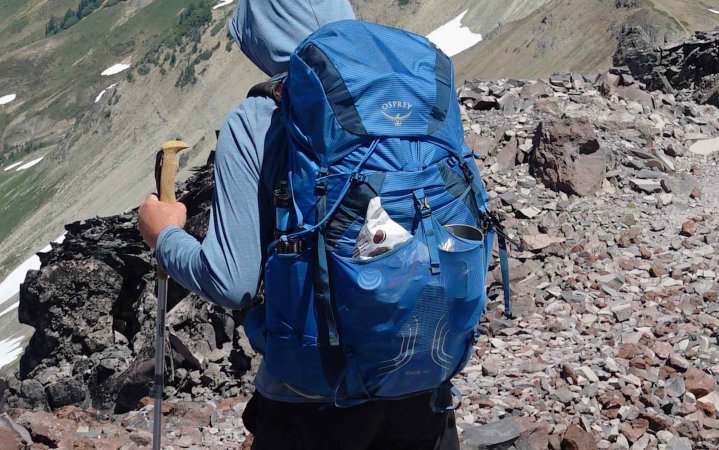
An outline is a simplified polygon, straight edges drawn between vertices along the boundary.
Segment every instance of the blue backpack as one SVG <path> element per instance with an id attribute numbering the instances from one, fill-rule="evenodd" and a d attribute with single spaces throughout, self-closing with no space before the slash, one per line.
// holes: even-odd
<path id="1" fill-rule="evenodd" d="M 341 21 L 324 26 L 309 37 L 291 55 L 288 73 L 275 87 L 289 143 L 286 195 L 280 195 L 281 207 L 292 209 L 291 229 L 270 246 L 264 271 L 265 300 L 253 320 L 262 322 L 261 331 L 250 335 L 254 347 L 263 353 L 266 370 L 299 392 L 331 399 L 340 407 L 369 400 L 398 398 L 450 388 L 450 380 L 467 364 L 477 337 L 476 328 L 486 306 L 486 277 L 495 236 L 501 233 L 496 219 L 486 208 L 488 199 L 470 150 L 465 146 L 451 60 L 424 37 L 396 29 L 359 21 Z M 413 236 L 386 253 L 367 260 L 351 256 L 371 198 L 378 197 L 389 216 Z M 508 288 L 505 282 L 505 313 L 509 315 Z M 500 235 L 500 254 L 506 256 L 504 241 Z M 507 274 L 506 258 L 502 258 L 503 275 Z"/>

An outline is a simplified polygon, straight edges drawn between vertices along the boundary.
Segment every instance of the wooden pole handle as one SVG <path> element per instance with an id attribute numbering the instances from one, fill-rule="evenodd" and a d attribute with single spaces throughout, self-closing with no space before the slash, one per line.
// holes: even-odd
<path id="1" fill-rule="evenodd" d="M 169 141 L 162 144 L 161 149 L 161 157 L 157 158 L 155 167 L 157 191 L 160 201 L 168 203 L 176 203 L 175 188 L 175 180 L 179 166 L 177 154 L 181 151 L 189 147 L 189 145 L 181 141 Z M 160 280 L 167 280 L 170 276 L 160 267 L 158 267 L 157 275 Z"/>
<path id="2" fill-rule="evenodd" d="M 157 184 L 158 194 L 161 202 L 176 203 L 175 190 L 175 179 L 179 165 L 177 154 L 181 151 L 189 147 L 189 145 L 180 141 L 169 141 L 164 143 L 161 147 L 163 155 L 161 165 L 159 177 Z"/>

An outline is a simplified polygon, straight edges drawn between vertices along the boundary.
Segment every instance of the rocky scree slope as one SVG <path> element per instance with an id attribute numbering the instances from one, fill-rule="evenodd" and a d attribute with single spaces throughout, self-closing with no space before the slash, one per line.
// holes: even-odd
<path id="1" fill-rule="evenodd" d="M 719 176 L 719 109 L 665 92 L 648 90 L 624 66 L 599 75 L 560 74 L 538 81 L 508 79 L 470 82 L 459 90 L 469 145 L 475 152 L 493 203 L 510 233 L 523 241 L 525 250 L 511 255 L 515 319 L 502 319 L 500 275 L 495 267 L 490 275 L 490 303 L 473 359 L 455 381 L 465 397 L 457 413 L 464 449 L 715 449 L 719 443 L 719 302 Z M 67 241 L 43 257 L 44 265 L 22 288 L 22 317 L 41 327 L 23 359 L 20 371 L 6 380 L 4 399 L 7 414 L 0 417 L 0 432 L 16 447 L 140 448 L 148 444 L 152 407 L 145 398 L 150 380 L 154 296 L 152 256 L 141 244 L 132 214 L 69 225 Z M 172 286 L 170 319 L 175 376 L 168 365 L 167 442 L 174 448 L 238 448 L 250 442 L 240 420 L 256 361 L 243 338 L 239 319 Z M 210 165 L 181 189 L 190 211 L 189 231 L 202 236 L 212 188 Z"/>
<path id="2" fill-rule="evenodd" d="M 625 31 L 615 59 L 627 65 L 633 75 L 643 82 L 651 89 L 661 90 L 675 94 L 682 98 L 692 98 L 698 103 L 719 106 L 719 30 L 696 34 L 691 39 L 660 46 L 652 45 L 652 41 L 642 28 L 631 28 Z"/>

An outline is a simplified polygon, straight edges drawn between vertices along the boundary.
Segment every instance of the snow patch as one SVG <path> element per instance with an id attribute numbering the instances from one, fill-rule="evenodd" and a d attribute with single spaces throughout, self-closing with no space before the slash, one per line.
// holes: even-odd
<path id="1" fill-rule="evenodd" d="M 15 94 L 9 94 L 11 95 L 7 95 L 0 97 L 0 105 L 4 105 L 9 103 L 13 101 L 17 98 L 17 95 Z"/>
<path id="2" fill-rule="evenodd" d="M 111 66 L 101 73 L 102 76 L 109 76 L 114 75 L 130 68 L 131 64 L 116 64 L 112 66 Z"/>
<path id="3" fill-rule="evenodd" d="M 35 254 L 11 272 L 9 276 L 0 283 L 0 305 L 19 292 L 21 283 L 24 282 L 27 272 L 31 270 L 38 270 L 41 265 L 40 258 Z M 53 248 L 49 245 L 40 250 L 38 253 L 44 253 L 49 251 Z M 54 241 L 56 243 L 63 243 L 66 234 L 64 234 Z M 9 311 L 5 310 L 2 314 L 4 314 Z"/>
<path id="4" fill-rule="evenodd" d="M 214 6 L 213 7 L 212 9 L 218 9 L 225 6 L 232 4 L 236 0 L 222 0 L 222 1 Z"/>
<path id="5" fill-rule="evenodd" d="M 21 345 L 24 337 L 15 335 L 6 339 L 0 340 L 0 368 L 1 368 L 14 362 L 21 356 L 24 350 Z"/>
<path id="6" fill-rule="evenodd" d="M 440 48 L 445 54 L 451 57 L 479 43 L 482 39 L 482 35 L 473 33 L 468 27 L 462 25 L 461 21 L 468 12 L 467 9 L 456 18 L 427 35 L 427 38 Z"/>
<path id="7" fill-rule="evenodd" d="M 98 103 L 102 98 L 107 91 L 113 88 L 118 84 L 116 83 L 115 83 L 102 90 L 97 96 L 95 100 L 95 103 Z"/>
<path id="8" fill-rule="evenodd" d="M 14 170 L 17 171 L 15 172 L 24 170 L 32 167 L 36 165 L 41 162 L 44 158 L 44 156 L 41 157 L 26 163 Z"/>
<path id="9" fill-rule="evenodd" d="M 719 10 L 709 9 L 709 11 L 715 14 L 719 14 Z"/>
<path id="10" fill-rule="evenodd" d="M 7 167 L 2 170 L 7 171 L 11 170 L 20 165 L 23 164 L 23 161 L 19 161 L 19 162 L 14 163 Z"/>

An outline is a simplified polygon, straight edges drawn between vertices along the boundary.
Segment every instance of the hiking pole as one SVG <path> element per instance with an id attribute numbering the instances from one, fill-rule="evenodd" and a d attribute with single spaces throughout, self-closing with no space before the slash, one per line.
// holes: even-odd
<path id="1" fill-rule="evenodd" d="M 162 400 L 164 388 L 165 331 L 165 323 L 167 300 L 168 274 L 158 264 L 157 275 L 157 306 L 156 329 L 155 358 L 155 370 L 153 392 L 154 399 L 153 420 L 153 450 L 161 450 L 162 420 Z M 177 156 L 178 152 L 189 147 L 186 143 L 179 141 L 170 141 L 162 144 L 161 149 L 156 158 L 155 175 L 158 194 L 160 201 L 168 203 L 175 203 L 175 179 L 179 165 Z"/>

